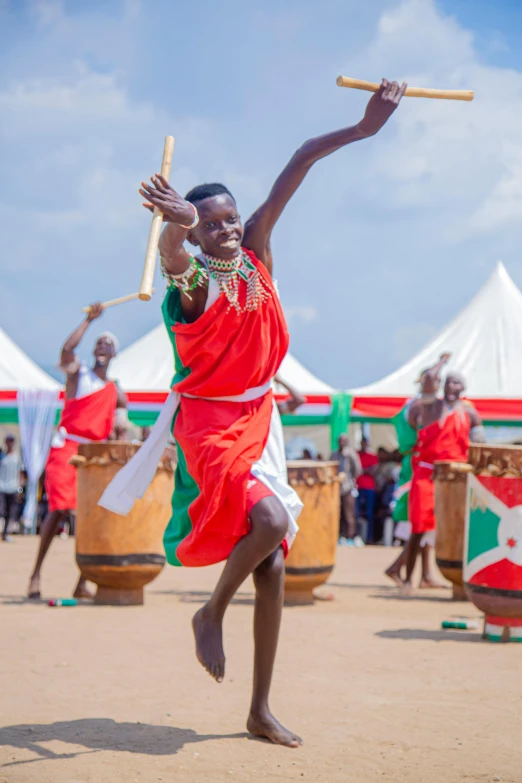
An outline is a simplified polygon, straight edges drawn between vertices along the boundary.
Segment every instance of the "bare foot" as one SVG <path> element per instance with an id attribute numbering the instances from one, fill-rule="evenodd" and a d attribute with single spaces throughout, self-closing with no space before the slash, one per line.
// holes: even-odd
<path id="1" fill-rule="evenodd" d="M 419 586 L 420 589 L 444 589 L 446 585 L 439 583 L 434 580 L 430 578 L 423 578 L 420 583 Z"/>
<path id="2" fill-rule="evenodd" d="M 213 618 L 206 605 L 205 605 L 194 615 L 192 623 L 196 644 L 196 656 L 200 663 L 217 682 L 222 682 L 225 674 L 225 659 L 222 638 L 222 624 Z"/>
<path id="3" fill-rule="evenodd" d="M 39 575 L 33 575 L 30 580 L 28 591 L 28 598 L 32 600 L 38 600 L 41 598 L 40 589 L 40 579 Z"/>
<path id="4" fill-rule="evenodd" d="M 402 587 L 404 583 L 403 582 L 398 571 L 394 570 L 391 567 L 384 572 L 386 576 L 388 576 L 397 586 Z"/>
<path id="5" fill-rule="evenodd" d="M 304 743 L 300 737 L 289 731 L 278 722 L 268 710 L 265 712 L 254 715 L 251 711 L 247 724 L 247 729 L 252 735 L 264 738 L 276 744 L 294 748 L 301 746 Z"/>
<path id="6" fill-rule="evenodd" d="M 401 593 L 404 595 L 411 595 L 412 593 L 412 586 L 411 581 L 404 581 L 401 585 Z"/>
<path id="7" fill-rule="evenodd" d="M 77 599 L 94 599 L 94 594 L 88 589 L 86 580 L 81 577 L 73 593 L 73 597 Z"/>

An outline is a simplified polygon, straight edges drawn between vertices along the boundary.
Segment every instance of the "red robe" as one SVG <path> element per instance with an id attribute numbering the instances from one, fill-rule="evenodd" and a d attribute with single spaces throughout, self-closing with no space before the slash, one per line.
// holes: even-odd
<path id="1" fill-rule="evenodd" d="M 267 270 L 250 251 L 246 251 L 257 268 L 271 297 L 255 310 L 237 314 L 223 294 L 194 322 L 189 324 L 183 322 L 178 290 L 168 290 L 163 305 L 163 314 L 174 348 L 177 373 L 172 388 L 183 395 L 180 403 L 173 429 L 178 451 L 178 462 L 172 506 L 173 514 L 164 536 L 167 559 L 173 565 L 200 566 L 218 562 L 228 557 L 237 542 L 249 530 L 247 490 L 253 464 L 261 458 L 268 437 L 273 404 L 272 391 L 266 391 L 250 401 L 216 401 L 212 398 L 237 396 L 255 388 L 267 386 L 276 373 L 288 349 L 289 337 L 280 303 Z M 246 282 L 239 280 L 240 303 L 245 304 Z"/>
<path id="2" fill-rule="evenodd" d="M 83 397 L 65 400 L 59 426 L 69 434 L 92 441 L 107 440 L 112 430 L 117 400 L 117 388 L 113 382 L 107 382 L 102 389 Z M 66 438 L 63 447 L 52 447 L 48 459 L 45 470 L 45 483 L 49 511 L 62 510 L 75 510 L 77 502 L 76 470 L 70 463 L 70 458 L 78 452 L 78 442 Z"/>
<path id="3" fill-rule="evenodd" d="M 467 462 L 470 428 L 470 421 L 464 406 L 462 405 L 447 415 L 445 419 L 436 421 L 418 431 L 418 439 L 412 459 L 413 475 L 410 496 L 410 518 L 412 525 L 412 533 L 419 534 L 435 530 L 435 510 L 433 477 L 434 463 L 441 460 L 449 460 L 457 462 Z"/>

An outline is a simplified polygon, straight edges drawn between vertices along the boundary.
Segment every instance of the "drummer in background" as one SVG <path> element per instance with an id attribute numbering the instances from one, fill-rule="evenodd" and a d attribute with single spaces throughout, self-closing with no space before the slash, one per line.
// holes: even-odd
<path id="1" fill-rule="evenodd" d="M 292 414 L 301 406 L 306 403 L 306 398 L 301 394 L 287 384 L 278 376 L 274 380 L 276 384 L 284 388 L 290 396 L 288 399 L 277 403 L 278 410 L 280 415 Z"/>
<path id="2" fill-rule="evenodd" d="M 409 411 L 414 400 L 420 400 L 426 405 L 432 404 L 436 400 L 441 384 L 441 373 L 451 356 L 448 352 L 442 354 L 438 362 L 433 366 L 422 371 L 416 383 L 420 386 L 416 396 L 408 400 L 405 406 L 395 418 L 394 423 L 400 453 L 403 455 L 397 490 L 395 494 L 395 506 L 393 510 L 393 517 L 396 523 L 394 536 L 406 545 L 411 535 L 410 506 L 409 500 L 412 480 L 412 456 L 417 440 L 417 429 L 410 424 L 408 420 Z M 399 586 L 404 586 L 401 571 L 406 566 L 407 552 L 405 547 L 400 555 L 384 573 Z M 422 556 L 422 570 L 421 585 L 429 582 L 430 562 L 430 555 L 429 548 L 421 544 Z"/>
<path id="3" fill-rule="evenodd" d="M 452 371 L 447 376 L 444 388 L 444 397 L 427 404 L 422 400 L 417 399 L 412 403 L 408 412 L 408 423 L 417 430 L 417 443 L 412 457 L 413 476 L 410 497 L 410 511 L 412 527 L 412 533 L 406 548 L 406 572 L 405 587 L 410 588 L 413 570 L 422 544 L 433 548 L 435 541 L 435 511 L 433 474 L 435 461 L 448 460 L 458 462 L 467 462 L 470 439 L 476 442 L 485 442 L 484 428 L 477 412 L 470 402 L 459 399 L 465 388 L 465 381 L 460 373 Z M 440 587 L 429 572 L 423 579 L 421 587 Z"/>
<path id="4" fill-rule="evenodd" d="M 66 377 L 64 406 L 58 431 L 54 437 L 45 470 L 45 484 L 48 500 L 48 511 L 40 532 L 40 545 L 34 569 L 31 575 L 28 593 L 30 599 L 40 599 L 40 576 L 42 564 L 54 537 L 66 517 L 76 509 L 77 500 L 76 485 L 76 471 L 69 461 L 78 451 L 79 443 L 108 440 L 116 424 L 115 435 L 122 436 L 127 421 L 126 396 L 116 384 L 108 379 L 109 364 L 118 351 L 118 338 L 106 331 L 98 337 L 94 349 L 94 365 L 90 367 L 79 360 L 76 350 L 92 322 L 102 315 L 104 306 L 98 303 L 90 307 L 85 319 L 66 340 L 61 351 L 60 366 Z M 85 579 L 80 578 L 73 595 L 77 598 L 92 598 Z"/>

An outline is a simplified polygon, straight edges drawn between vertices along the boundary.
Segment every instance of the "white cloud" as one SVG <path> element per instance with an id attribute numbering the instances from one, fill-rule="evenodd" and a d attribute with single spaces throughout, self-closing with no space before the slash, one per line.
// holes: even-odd
<path id="1" fill-rule="evenodd" d="M 140 124 L 150 122 L 154 117 L 154 109 L 145 103 L 131 105 L 124 89 L 118 85 L 115 74 L 102 74 L 94 72 L 83 62 L 77 60 L 74 64 L 73 74 L 76 78 L 67 77 L 68 83 L 61 79 L 34 79 L 16 83 L 0 94 L 0 107 L 7 113 L 8 125 L 16 122 L 19 115 L 31 112 L 49 112 L 39 116 L 40 122 L 44 119 L 44 130 L 50 122 L 52 129 L 56 128 L 59 120 L 64 120 L 67 115 L 73 115 L 77 121 L 83 118 L 88 118 L 89 124 L 109 120 L 139 120 Z"/>
<path id="2" fill-rule="evenodd" d="M 0 82 L 0 166 L 5 187 L 0 198 L 0 224 L 8 267 L 3 273 L 2 320 L 32 356 L 50 365 L 59 342 L 86 302 L 132 291 L 139 279 L 150 219 L 139 207 L 138 182 L 159 165 L 164 134 L 177 136 L 172 181 L 182 193 L 199 181 L 221 180 L 235 191 L 244 217 L 263 199 L 277 174 L 301 140 L 358 120 L 369 95 L 333 86 L 338 71 L 362 78 L 405 77 L 414 85 L 476 89 L 473 104 L 407 99 L 379 136 L 338 153 L 315 167 L 281 219 L 273 238 L 275 265 L 292 330 L 292 349 L 300 360 L 335 386 L 362 385 L 390 372 L 461 308 L 488 275 L 497 256 L 504 257 L 510 272 L 521 281 L 522 207 L 522 73 L 482 62 L 488 31 L 479 31 L 480 41 L 430 0 L 377 0 L 373 3 L 302 0 L 297 17 L 268 0 L 260 13 L 241 3 L 234 21 L 243 31 L 233 52 L 223 50 L 216 61 L 215 39 L 229 40 L 228 20 L 210 0 L 202 0 L 198 56 L 177 4 L 162 0 L 150 5 L 136 1 L 78 4 L 35 0 L 22 32 L 14 29 Z M 106 314 L 107 324 L 126 344 L 159 321 L 158 308 L 130 305 Z M 489 61 L 502 43 L 490 36 Z"/>
<path id="3" fill-rule="evenodd" d="M 406 0 L 381 16 L 375 38 L 364 57 L 366 69 L 371 62 L 371 77 L 386 73 L 417 86 L 475 90 L 475 100 L 471 103 L 406 98 L 393 120 L 395 132 L 382 143 L 375 144 L 367 185 L 372 196 L 383 184 L 398 209 L 437 210 L 436 221 L 447 238 L 460 241 L 477 232 L 490 233 L 503 224 L 519 221 L 522 213 L 522 74 L 516 71 L 483 65 L 478 59 L 472 34 L 460 26 L 454 18 L 441 14 L 433 0 Z M 358 58 L 346 67 L 363 69 L 362 58 Z"/>

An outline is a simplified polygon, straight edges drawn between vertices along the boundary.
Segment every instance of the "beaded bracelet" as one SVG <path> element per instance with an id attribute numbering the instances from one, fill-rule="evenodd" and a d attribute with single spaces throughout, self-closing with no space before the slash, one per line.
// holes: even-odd
<path id="1" fill-rule="evenodd" d="M 189 293 L 198 287 L 202 287 L 208 280 L 208 274 L 206 269 L 197 263 L 194 257 L 190 255 L 190 262 L 188 268 L 182 273 L 178 275 L 172 275 L 166 271 L 162 258 L 161 263 L 162 273 L 167 281 L 170 288 L 175 288 L 181 291 L 188 299 L 193 300 Z"/>

